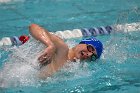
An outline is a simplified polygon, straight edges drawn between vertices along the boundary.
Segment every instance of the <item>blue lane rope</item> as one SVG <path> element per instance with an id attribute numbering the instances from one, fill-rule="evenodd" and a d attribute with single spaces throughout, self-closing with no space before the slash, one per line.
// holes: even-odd
<path id="1" fill-rule="evenodd" d="M 92 28 L 86 29 L 88 28 L 81 29 L 82 35 L 86 37 L 87 36 L 94 36 L 101 35 L 110 34 L 113 29 L 111 26 L 108 26 L 104 27 L 100 27 L 94 28 L 96 27 Z"/>
<path id="2" fill-rule="evenodd" d="M 12 36 L 14 37 L 10 37 L 11 41 L 12 41 L 12 45 L 14 45 L 18 46 L 22 45 L 22 43 L 17 36 Z"/>

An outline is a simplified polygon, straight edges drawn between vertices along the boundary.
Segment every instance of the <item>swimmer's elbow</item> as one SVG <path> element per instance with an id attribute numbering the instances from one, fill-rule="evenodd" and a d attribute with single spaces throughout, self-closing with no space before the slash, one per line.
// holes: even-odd
<path id="1" fill-rule="evenodd" d="M 32 28 L 33 27 L 40 26 L 34 23 L 33 23 L 28 26 Z"/>
<path id="2" fill-rule="evenodd" d="M 36 24 L 32 24 L 30 25 L 29 26 L 29 32 L 31 33 L 36 30 L 34 29 L 39 26 Z"/>

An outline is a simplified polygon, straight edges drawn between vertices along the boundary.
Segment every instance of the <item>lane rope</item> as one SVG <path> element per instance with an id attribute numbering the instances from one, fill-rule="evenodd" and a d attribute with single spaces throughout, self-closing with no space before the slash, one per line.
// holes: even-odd
<path id="1" fill-rule="evenodd" d="M 110 26 L 106 26 L 94 27 L 90 28 L 76 29 L 71 30 L 57 31 L 52 34 L 54 34 L 62 38 L 63 39 L 77 38 L 80 37 L 96 36 L 101 35 L 109 35 L 111 32 L 116 31 L 122 31 L 127 32 L 136 31 L 140 31 L 140 22 L 136 22 L 138 23 L 124 24 Z M 11 37 L 3 37 L 0 41 L 0 46 L 12 46 L 14 45 L 19 46 L 23 44 L 29 40 L 29 36 L 23 35 L 19 37 L 15 36 Z M 51 31 L 50 33 L 52 33 Z"/>

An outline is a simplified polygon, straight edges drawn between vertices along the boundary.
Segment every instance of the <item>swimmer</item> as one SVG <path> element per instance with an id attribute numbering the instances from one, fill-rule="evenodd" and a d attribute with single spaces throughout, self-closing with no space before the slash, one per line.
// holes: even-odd
<path id="1" fill-rule="evenodd" d="M 84 60 L 86 59 L 95 60 L 99 58 L 100 58 L 101 55 L 103 50 L 103 46 L 101 42 L 95 38 L 83 39 L 80 43 L 73 47 L 74 48 L 69 49 L 67 44 L 59 37 L 55 35 L 48 32 L 48 30 L 46 30 L 40 26 L 36 24 L 31 24 L 29 27 L 29 31 L 33 37 L 37 40 L 38 40 L 46 46 L 46 48 L 42 51 L 44 51 L 39 57 L 38 59 L 40 63 L 42 66 L 40 70 L 40 72 L 39 77 L 43 79 L 44 79 L 49 76 L 50 76 L 54 73 L 58 71 L 61 67 L 63 67 L 65 63 L 70 62 L 76 61 L 76 59 Z"/>

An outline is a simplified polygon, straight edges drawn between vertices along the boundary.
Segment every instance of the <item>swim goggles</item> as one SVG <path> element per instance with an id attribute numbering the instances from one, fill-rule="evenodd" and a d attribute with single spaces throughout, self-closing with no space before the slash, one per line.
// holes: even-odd
<path id="1" fill-rule="evenodd" d="M 87 49 L 88 51 L 93 53 L 91 57 L 89 58 L 91 61 L 95 61 L 97 58 L 97 54 L 96 54 L 93 52 L 97 50 L 90 44 L 85 44 L 87 45 Z"/>

